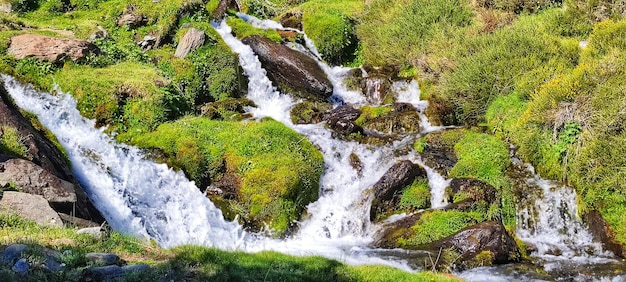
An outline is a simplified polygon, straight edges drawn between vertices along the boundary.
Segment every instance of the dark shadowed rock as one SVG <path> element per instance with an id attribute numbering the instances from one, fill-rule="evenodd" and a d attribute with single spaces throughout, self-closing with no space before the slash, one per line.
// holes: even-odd
<path id="1" fill-rule="evenodd" d="M 326 120 L 330 123 L 331 123 L 335 120 L 344 119 L 352 121 L 354 121 L 358 118 L 360 114 L 359 110 L 356 109 L 349 105 L 345 104 L 343 105 L 335 108 L 325 113 L 324 118 Z"/>
<path id="2" fill-rule="evenodd" d="M 4 264 L 5 265 L 12 265 L 28 248 L 28 246 L 23 244 L 12 244 L 8 246 L 0 253 L 0 263 Z"/>
<path id="3" fill-rule="evenodd" d="M 81 186 L 76 181 L 69 166 L 59 150 L 52 142 L 47 139 L 43 133 L 35 129 L 29 121 L 9 102 L 8 95 L 4 86 L 0 86 L 0 125 L 12 127 L 16 129 L 20 136 L 22 143 L 27 147 L 26 158 L 46 171 L 59 178 L 73 184 L 76 201 L 75 207 L 65 207 L 59 211 L 70 214 L 74 212 L 73 215 L 99 223 L 104 221 L 98 210 L 90 202 Z M 14 157 L 0 157 L 0 161 L 5 161 Z"/>
<path id="4" fill-rule="evenodd" d="M 23 259 L 19 259 L 12 267 L 11 270 L 18 274 L 22 276 L 26 276 L 30 267 L 30 265 L 26 258 L 21 258 Z"/>
<path id="5" fill-rule="evenodd" d="M 335 136 L 342 137 L 346 137 L 352 134 L 364 134 L 363 128 L 358 125 L 353 121 L 352 121 L 345 119 L 338 119 L 331 123 L 328 123 L 328 126 L 335 132 L 333 132 Z"/>
<path id="6" fill-rule="evenodd" d="M 492 260 L 487 264 L 502 264 L 519 261 L 521 255 L 514 239 L 506 230 L 501 222 L 491 221 L 480 223 L 466 228 L 454 234 L 431 244 L 426 248 L 435 251 L 446 249 L 451 249 L 460 257 L 455 261 L 446 263 L 453 263 L 458 269 L 464 269 L 475 266 L 473 260 L 478 255 L 486 251 L 492 253 L 488 256 L 484 256 Z"/>
<path id="7" fill-rule="evenodd" d="M 426 176 L 426 172 L 422 167 L 407 160 L 403 160 L 395 164 L 375 183 L 373 187 L 375 198 L 379 201 L 391 200 L 393 196 L 396 192 L 409 185 L 418 177 Z"/>
<path id="8" fill-rule="evenodd" d="M 413 227 L 421 217 L 423 213 L 422 212 L 418 212 L 409 215 L 397 221 L 387 224 L 383 224 L 379 231 L 375 234 L 374 239 L 374 243 L 372 244 L 374 247 L 391 249 L 398 248 L 397 240 L 400 238 L 405 238 L 409 237 L 412 233 L 411 227 Z"/>
<path id="9" fill-rule="evenodd" d="M 281 16 L 280 21 L 281 25 L 286 28 L 293 28 L 295 29 L 302 30 L 303 26 L 302 25 L 302 13 L 300 12 L 287 12 Z"/>
<path id="10" fill-rule="evenodd" d="M 109 266 L 96 267 L 92 267 L 85 269 L 82 273 L 82 277 L 80 281 L 86 282 L 99 281 L 97 282 L 104 281 L 123 281 L 124 274 L 123 270 L 120 266 L 114 265 L 107 265 Z"/>
<path id="11" fill-rule="evenodd" d="M 319 123 L 323 121 L 326 113 L 331 107 L 330 103 L 315 101 L 304 101 L 294 106 L 290 112 L 291 118 L 293 123 L 298 124 L 304 124 Z"/>
<path id="12" fill-rule="evenodd" d="M 626 258 L 626 249 L 624 245 L 620 243 L 615 240 L 615 233 L 608 223 L 597 210 L 592 210 L 584 215 L 584 220 L 589 227 L 589 230 L 593 237 L 595 241 L 602 243 L 603 248 L 612 252 L 617 256 L 621 258 Z"/>
<path id="13" fill-rule="evenodd" d="M 178 58 L 185 58 L 188 54 L 204 44 L 206 37 L 204 31 L 192 28 L 187 31 L 178 45 L 176 50 L 174 56 Z"/>
<path id="14" fill-rule="evenodd" d="M 250 36 L 243 39 L 242 42 L 250 46 L 258 57 L 264 68 L 267 72 L 268 77 L 281 91 L 291 93 L 301 97 L 316 100 L 325 100 L 331 96 L 333 92 L 333 87 L 326 75 L 315 60 L 299 52 L 260 36 Z"/>
<path id="15" fill-rule="evenodd" d="M 84 58 L 89 54 L 97 51 L 97 47 L 89 42 L 84 40 L 64 38 L 58 38 L 33 34 L 23 34 L 12 37 L 7 52 L 16 58 L 21 60 L 27 57 L 32 57 L 51 62 L 57 62 L 68 58 L 75 61 Z"/>
<path id="16" fill-rule="evenodd" d="M 494 203 L 497 200 L 496 195 L 496 189 L 489 184 L 476 179 L 468 178 L 453 178 L 450 183 L 450 193 L 448 201 L 450 204 L 444 209 L 455 209 L 464 211 L 465 210 L 470 209 L 475 202 L 484 201 L 488 204 Z"/>
<path id="17" fill-rule="evenodd" d="M 89 253 L 85 254 L 86 261 L 87 260 L 95 264 L 104 265 L 115 265 L 119 264 L 123 262 L 118 255 L 110 253 Z"/>
<path id="18" fill-rule="evenodd" d="M 211 11 L 213 20 L 214 21 L 219 23 L 223 20 L 228 9 L 239 11 L 239 8 L 237 4 L 237 1 L 233 0 L 220 0 L 220 1 L 217 8 L 213 11 Z"/>
<path id="19" fill-rule="evenodd" d="M 46 200 L 42 196 L 10 191 L 5 191 L 0 202 L 0 208 L 8 210 L 23 218 L 31 220 L 40 225 L 59 227 L 63 227 L 62 221 L 58 214 L 51 208 Z"/>
<path id="20" fill-rule="evenodd" d="M 0 163 L 0 185 L 5 186 L 11 183 L 17 184 L 21 188 L 23 192 L 43 196 L 49 203 L 53 204 L 70 205 L 76 203 L 77 198 L 75 192 L 75 188 L 73 184 L 67 181 L 61 179 L 37 165 L 29 161 L 21 159 L 10 159 Z"/>
<path id="21" fill-rule="evenodd" d="M 405 160 L 397 163 L 389 169 L 373 187 L 375 200 L 373 200 L 370 212 L 370 219 L 375 220 L 379 214 L 382 214 L 392 210 L 398 203 L 403 189 L 412 184 L 415 179 L 419 177 L 426 177 L 426 172 L 422 167 L 407 160 Z"/>

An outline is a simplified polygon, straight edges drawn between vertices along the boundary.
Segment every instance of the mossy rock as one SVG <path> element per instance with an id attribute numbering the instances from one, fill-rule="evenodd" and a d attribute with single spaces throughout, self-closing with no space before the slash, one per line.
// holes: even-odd
<path id="1" fill-rule="evenodd" d="M 268 119 L 258 122 L 234 122 L 218 121 L 200 117 L 188 117 L 175 122 L 163 124 L 154 132 L 137 136 L 132 140 L 133 144 L 143 148 L 157 148 L 162 151 L 168 164 L 183 171 L 203 189 L 208 188 L 215 191 L 223 190 L 232 195 L 219 194 L 214 195 L 223 198 L 218 203 L 228 216 L 239 216 L 246 226 L 255 231 L 259 231 L 267 225 L 278 235 L 283 234 L 294 220 L 298 220 L 306 205 L 318 198 L 319 181 L 324 165 L 323 157 L 311 143 L 297 133 L 278 122 Z"/>
<path id="2" fill-rule="evenodd" d="M 330 103 L 309 101 L 304 101 L 294 106 L 290 112 L 292 122 L 295 124 L 306 124 L 317 123 L 321 122 L 324 118 L 324 114 L 331 109 Z"/>
<path id="3" fill-rule="evenodd" d="M 201 107 L 201 115 L 215 120 L 238 121 L 251 116 L 248 114 L 246 114 L 246 107 L 253 107 L 256 105 L 251 100 L 243 98 L 238 99 L 234 98 L 229 98 L 216 102 L 208 103 Z"/>

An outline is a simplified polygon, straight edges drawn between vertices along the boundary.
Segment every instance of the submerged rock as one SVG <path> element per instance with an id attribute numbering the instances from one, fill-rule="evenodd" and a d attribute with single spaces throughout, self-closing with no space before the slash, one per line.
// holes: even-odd
<path id="1" fill-rule="evenodd" d="M 291 93 L 304 98 L 321 101 L 328 99 L 333 94 L 333 87 L 326 75 L 316 61 L 300 52 L 291 49 L 264 37 L 253 35 L 243 39 L 242 42 L 250 46 L 259 59 L 267 73 L 268 78 L 283 92 Z"/>
<path id="2" fill-rule="evenodd" d="M 91 53 L 97 52 L 97 47 L 88 41 L 75 39 L 63 38 L 58 38 L 33 34 L 24 34 L 11 37 L 11 42 L 7 51 L 11 55 L 20 60 L 29 57 L 33 57 L 50 62 L 58 62 L 68 58 L 74 61 L 82 59 Z"/>
<path id="3" fill-rule="evenodd" d="M 519 261 L 521 257 L 520 252 L 513 237 L 507 232 L 502 222 L 491 221 L 480 223 L 466 228 L 454 234 L 431 244 L 426 248 L 436 252 L 447 249 L 453 251 L 457 256 L 455 261 L 444 262 L 453 265 L 453 268 L 462 269 L 472 268 L 478 266 L 497 264 L 502 264 Z"/>

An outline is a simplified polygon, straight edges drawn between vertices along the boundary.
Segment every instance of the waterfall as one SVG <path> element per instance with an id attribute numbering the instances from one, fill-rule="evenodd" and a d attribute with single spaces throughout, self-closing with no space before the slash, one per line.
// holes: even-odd
<path id="1" fill-rule="evenodd" d="M 233 249 L 239 247 L 243 242 L 245 234 L 237 223 L 225 221 L 220 210 L 209 201 L 191 181 L 187 180 L 182 172 L 176 172 L 164 165 L 150 161 L 136 148 L 117 143 L 100 129 L 95 128 L 94 121 L 83 118 L 76 108 L 76 101 L 68 94 L 58 91 L 56 96 L 40 92 L 19 83 L 7 75 L 2 75 L 7 91 L 19 107 L 37 115 L 41 123 L 56 136 L 67 152 L 75 174 L 93 203 L 103 215 L 112 228 L 122 232 L 156 240 L 162 247 L 169 247 L 185 244 L 197 244 L 218 247 L 224 249 Z"/>

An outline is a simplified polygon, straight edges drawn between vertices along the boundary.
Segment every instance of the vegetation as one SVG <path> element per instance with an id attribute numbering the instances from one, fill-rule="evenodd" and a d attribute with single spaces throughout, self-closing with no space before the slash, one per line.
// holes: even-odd
<path id="1" fill-rule="evenodd" d="M 235 280 L 256 281 L 319 281 L 325 280 L 340 281 L 387 281 L 391 278 L 395 281 L 460 281 L 452 276 L 436 274 L 430 272 L 410 273 L 384 266 L 349 266 L 337 261 L 318 257 L 294 257 L 273 252 L 263 252 L 252 254 L 237 252 L 230 252 L 198 246 L 183 246 L 171 249 L 161 249 L 148 242 L 141 241 L 134 238 L 113 232 L 100 239 L 84 234 L 77 234 L 75 228 L 61 228 L 43 227 L 9 214 L 0 214 L 0 232 L 2 244 L 20 243 L 27 244 L 31 248 L 23 255 L 30 261 L 40 260 L 43 256 L 36 246 L 41 246 L 62 252 L 60 259 L 66 266 L 65 270 L 59 273 L 52 273 L 39 269 L 33 270 L 28 276 L 34 280 L 45 281 L 76 281 L 80 279 L 82 270 L 92 266 L 84 256 L 89 252 L 111 252 L 117 254 L 129 264 L 145 263 L 152 267 L 148 270 L 136 275 L 128 275 L 125 281 L 153 281 L 163 278 L 178 281 L 231 281 Z M 0 276 L 3 281 L 21 281 L 7 266 L 0 266 Z"/>
<path id="2" fill-rule="evenodd" d="M 398 238 L 398 245 L 403 248 L 417 248 L 454 234 L 455 233 L 464 228 L 482 221 L 484 215 L 478 212 L 444 211 L 436 210 L 430 212 L 424 213 L 417 222 L 411 229 L 411 234 L 405 237 Z"/>

